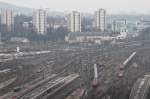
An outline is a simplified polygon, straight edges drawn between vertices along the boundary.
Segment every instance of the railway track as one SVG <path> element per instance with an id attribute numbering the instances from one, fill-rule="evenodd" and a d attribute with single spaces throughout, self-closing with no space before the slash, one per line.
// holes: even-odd
<path id="1" fill-rule="evenodd" d="M 149 99 L 150 97 L 149 98 L 150 90 L 150 75 L 145 75 L 145 77 L 143 78 L 138 79 L 134 85 L 131 92 L 129 99 Z"/>
<path id="2" fill-rule="evenodd" d="M 58 75 L 54 74 L 50 76 L 45 79 L 41 79 L 41 78 L 36 79 L 33 81 L 26 84 L 19 88 L 21 88 L 21 91 L 17 92 L 14 92 L 13 90 L 10 92 L 9 92 L 6 94 L 0 97 L 0 99 L 12 99 L 12 97 L 16 97 L 14 98 L 20 97 L 25 94 L 31 91 L 37 87 L 38 86 L 40 86 L 50 80 L 54 79 L 54 78 Z M 34 83 L 37 82 L 38 81 L 38 83 Z"/>
<path id="3" fill-rule="evenodd" d="M 28 85 L 24 85 L 24 89 L 18 92 L 12 92 L 8 93 L 5 95 L 1 97 L 0 98 L 1 99 L 46 99 L 52 95 L 55 96 L 53 95 L 57 95 L 59 94 L 54 94 L 60 91 L 60 90 L 64 90 L 62 89 L 66 87 L 71 83 L 72 83 L 79 78 L 79 75 L 75 74 L 71 74 L 67 76 L 62 76 L 54 74 L 54 75 L 51 76 L 46 78 L 46 79 L 43 80 L 38 82 L 38 83 L 30 85 L 26 84 Z M 76 88 L 72 90 L 74 90 L 77 88 L 75 87 Z M 78 85 L 77 87 L 79 87 Z"/>
<path id="4" fill-rule="evenodd" d="M 71 74 L 71 75 L 64 77 L 56 77 L 55 79 L 44 84 L 43 85 L 36 88 L 30 92 L 26 94 L 25 95 L 20 97 L 21 98 L 15 98 L 18 99 L 46 99 L 51 96 L 54 95 L 58 95 L 60 94 L 55 94 L 66 85 L 66 86 L 71 82 L 78 78 L 80 76 L 76 74 Z"/>
<path id="5" fill-rule="evenodd" d="M 63 99 L 67 97 L 69 93 L 70 94 L 71 93 L 78 88 L 79 88 L 80 84 L 79 81 L 79 77 L 81 77 L 77 74 L 72 74 L 68 76 L 63 79 L 63 83 L 60 83 L 62 84 L 55 87 L 51 90 L 50 89 L 51 92 L 43 97 L 42 99 Z M 38 98 L 36 99 L 40 99 L 42 98 Z"/>

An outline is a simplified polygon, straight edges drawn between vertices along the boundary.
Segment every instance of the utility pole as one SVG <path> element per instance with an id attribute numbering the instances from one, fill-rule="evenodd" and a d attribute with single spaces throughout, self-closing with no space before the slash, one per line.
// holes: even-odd
<path id="1" fill-rule="evenodd" d="M 0 33 L 0 45 L 1 43 L 1 31 Z"/>
<path id="2" fill-rule="evenodd" d="M 104 40 L 102 40 L 101 43 L 101 48 L 102 60 L 104 60 Z M 104 39 L 104 34 L 106 32 L 103 32 L 103 34 L 102 35 Z"/>

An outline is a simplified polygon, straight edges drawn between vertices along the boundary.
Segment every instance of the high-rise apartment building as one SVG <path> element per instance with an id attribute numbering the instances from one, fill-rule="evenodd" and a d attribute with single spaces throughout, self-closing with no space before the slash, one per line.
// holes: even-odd
<path id="1" fill-rule="evenodd" d="M 81 32 L 81 14 L 79 12 L 75 11 L 71 12 L 73 13 L 70 13 L 67 19 L 68 21 L 68 28 L 70 31 L 71 32 Z"/>
<path id="2" fill-rule="evenodd" d="M 107 27 L 106 18 L 106 10 L 104 9 L 99 9 L 99 10 L 95 12 L 94 25 L 96 29 L 96 30 L 101 31 L 101 32 L 106 31 Z"/>
<path id="3" fill-rule="evenodd" d="M 13 31 L 14 23 L 14 17 L 13 12 L 9 10 L 4 10 L 6 11 L 2 11 L 1 14 L 1 29 L 5 31 L 9 31 L 9 32 Z"/>
<path id="4" fill-rule="evenodd" d="M 112 25 L 112 30 L 113 32 L 117 32 L 118 31 L 117 22 L 116 20 L 113 20 Z"/>
<path id="5" fill-rule="evenodd" d="M 47 14 L 45 10 L 40 9 L 35 11 L 34 10 L 33 17 L 33 27 L 35 32 L 37 32 L 37 34 L 42 35 L 46 35 L 47 33 Z"/>

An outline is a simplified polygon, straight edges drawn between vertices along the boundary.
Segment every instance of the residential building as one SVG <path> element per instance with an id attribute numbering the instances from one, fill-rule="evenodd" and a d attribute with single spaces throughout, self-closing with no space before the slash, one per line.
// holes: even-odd
<path id="1" fill-rule="evenodd" d="M 106 14 L 106 10 L 104 9 L 99 9 L 99 10 L 95 12 L 94 25 L 95 29 L 102 32 L 106 31 L 107 27 Z"/>
<path id="2" fill-rule="evenodd" d="M 68 21 L 68 28 L 70 32 L 81 32 L 81 14 L 79 13 L 80 12 L 74 11 L 70 14 L 69 15 L 67 19 Z"/>
<path id="3" fill-rule="evenodd" d="M 37 32 L 37 34 L 42 35 L 46 35 L 47 33 L 47 14 L 45 10 L 39 9 L 40 10 L 36 10 L 33 14 L 33 27 L 35 32 Z"/>
<path id="4" fill-rule="evenodd" d="M 2 11 L 1 16 L 1 29 L 5 31 L 12 32 L 13 31 L 14 23 L 14 17 L 13 12 L 9 10 L 4 10 L 6 11 Z"/>

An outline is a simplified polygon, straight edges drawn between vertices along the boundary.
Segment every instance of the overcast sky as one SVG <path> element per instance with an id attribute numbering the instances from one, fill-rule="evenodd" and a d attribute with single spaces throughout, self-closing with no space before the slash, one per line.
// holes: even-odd
<path id="1" fill-rule="evenodd" d="M 112 13 L 129 12 L 134 12 L 150 14 L 150 0 L 0 0 L 0 1 L 10 3 L 21 6 L 33 8 L 48 8 L 53 11 L 65 11 L 78 10 L 82 12 L 92 12 L 98 9 L 99 8 L 104 8 L 106 9 L 108 13 Z"/>

